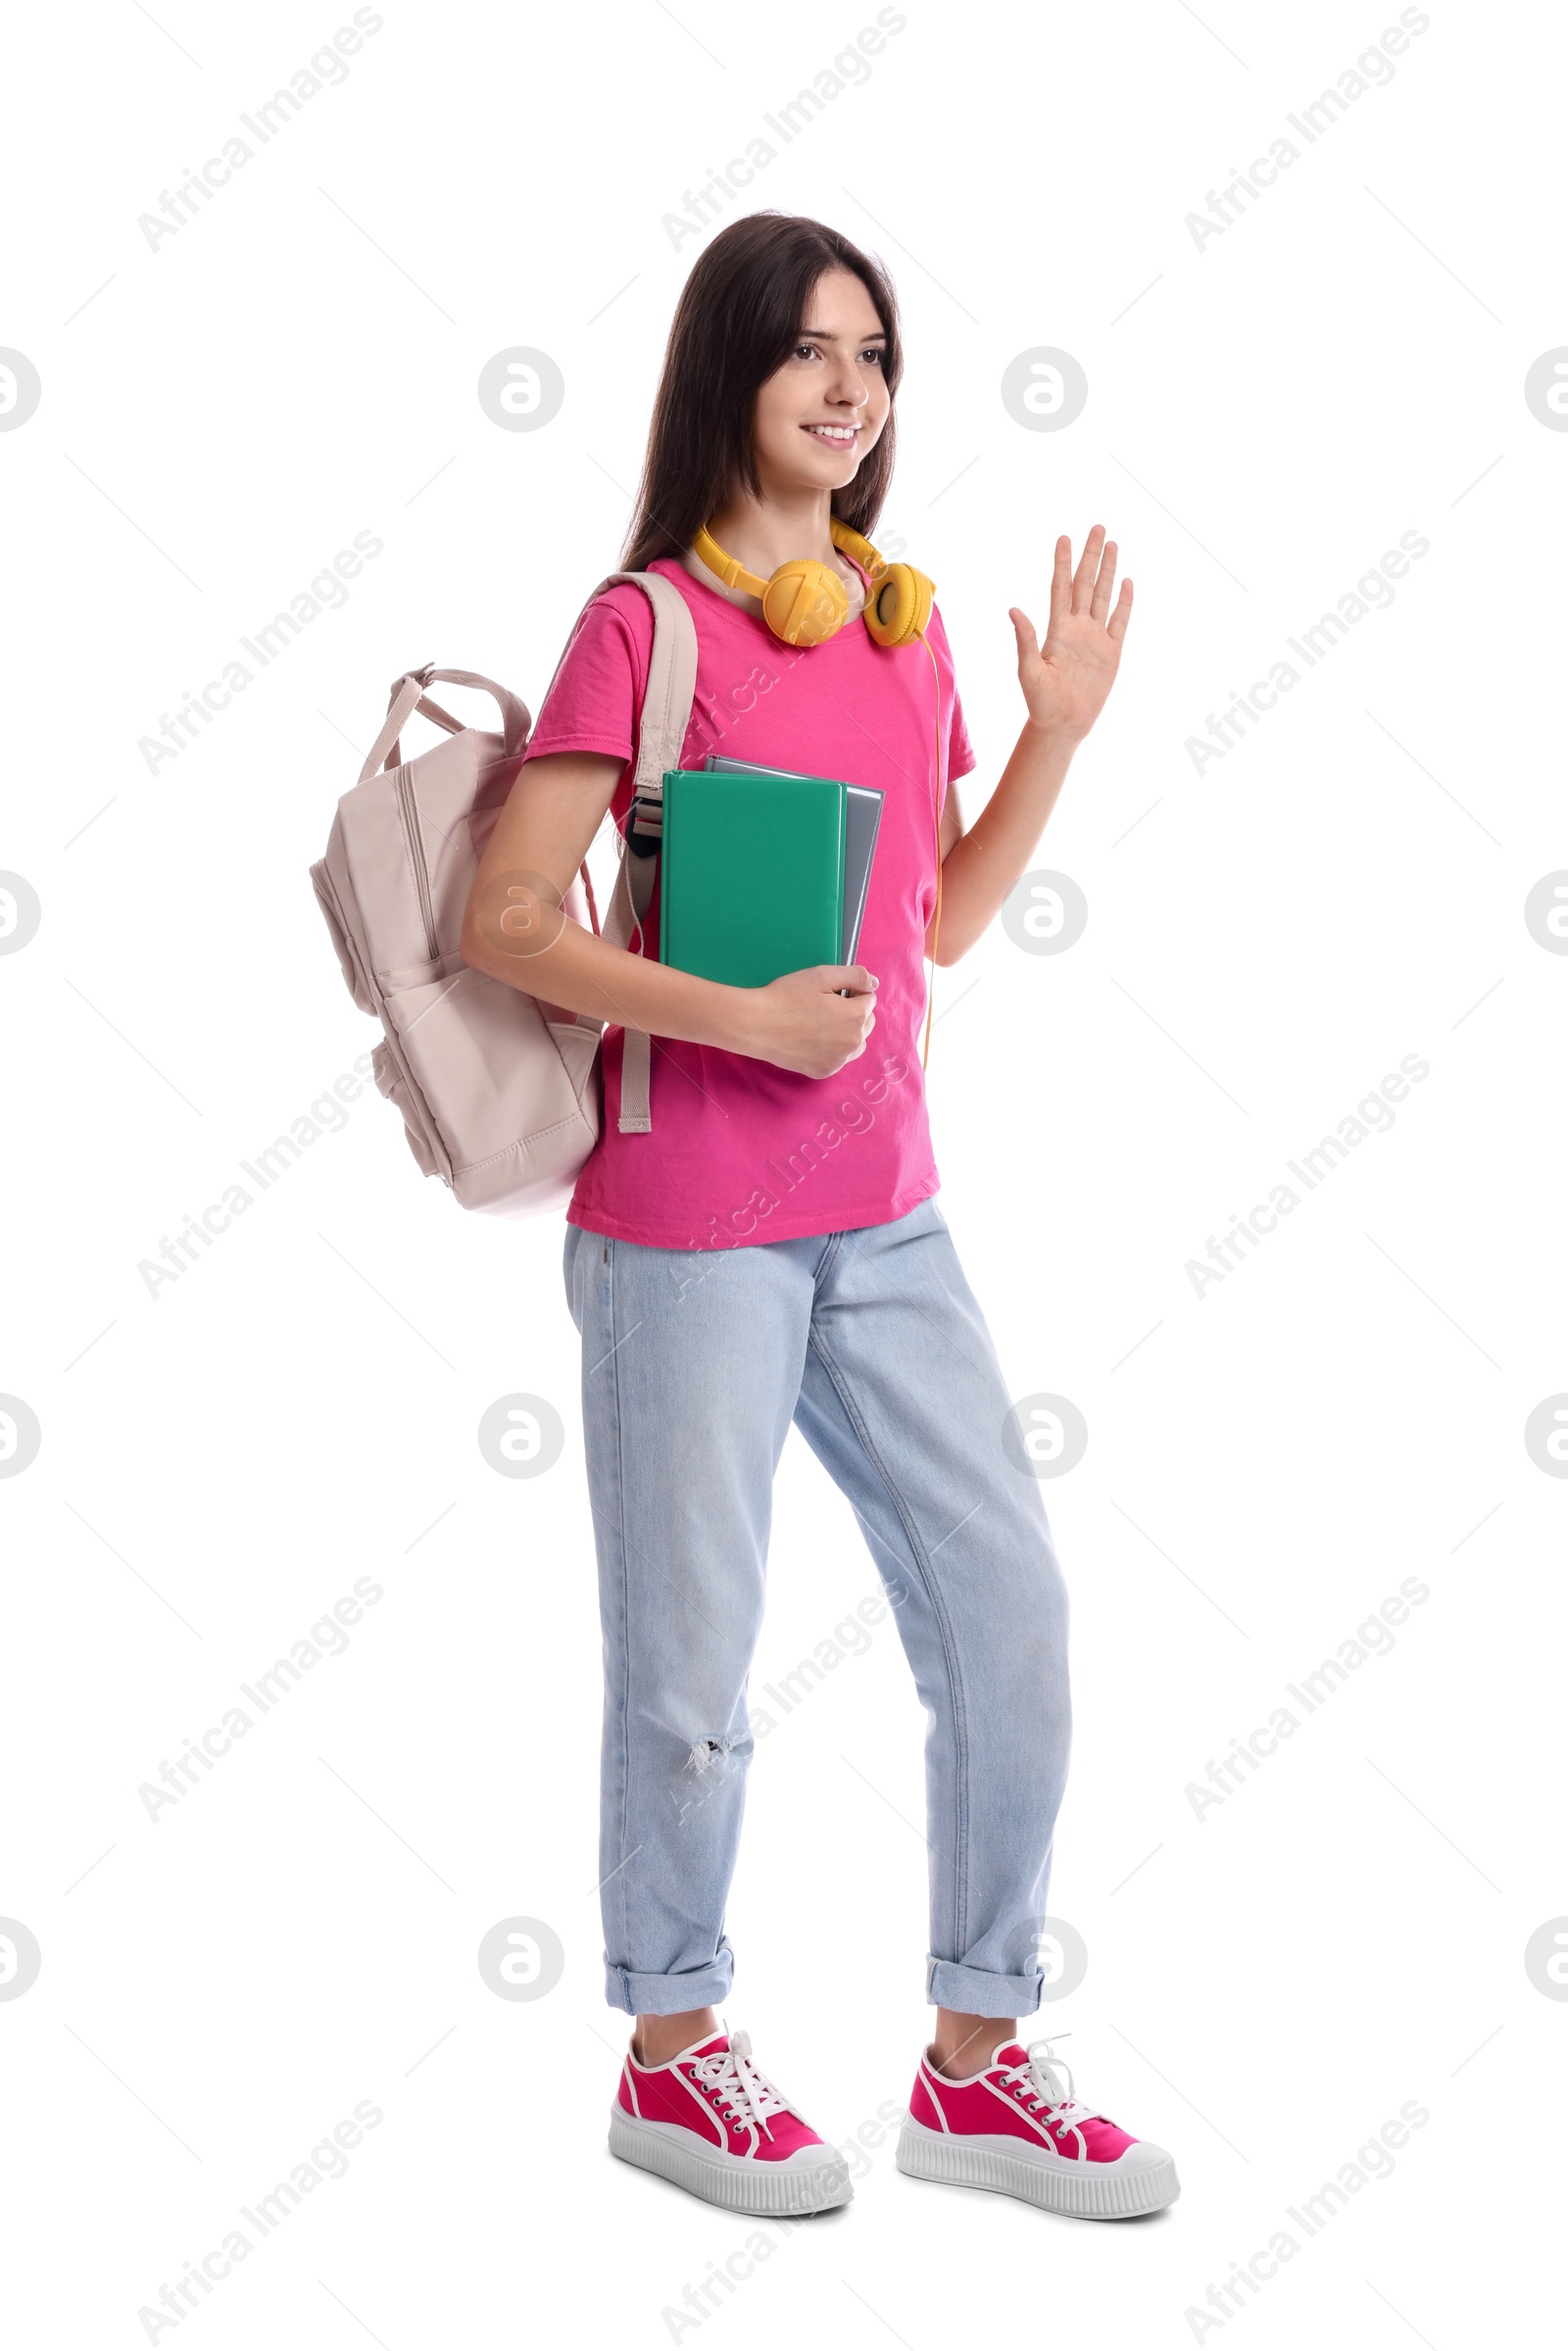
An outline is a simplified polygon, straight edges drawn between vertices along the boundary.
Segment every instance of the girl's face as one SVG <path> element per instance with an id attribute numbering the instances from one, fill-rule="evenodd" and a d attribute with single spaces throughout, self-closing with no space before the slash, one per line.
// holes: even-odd
<path id="1" fill-rule="evenodd" d="M 847 485 L 884 429 L 892 400 L 881 367 L 887 340 L 874 305 L 860 279 L 852 270 L 832 269 L 819 278 L 809 294 L 798 341 L 792 353 L 758 392 L 754 424 L 755 447 L 764 497 L 807 490 L 831 491 Z"/>

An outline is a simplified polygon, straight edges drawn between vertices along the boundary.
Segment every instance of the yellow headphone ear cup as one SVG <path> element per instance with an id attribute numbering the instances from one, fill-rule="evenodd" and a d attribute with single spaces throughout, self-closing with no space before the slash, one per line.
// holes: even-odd
<path id="1" fill-rule="evenodd" d="M 841 577 L 825 563 L 812 559 L 794 559 L 779 566 L 768 579 L 762 597 L 763 616 L 773 634 L 789 644 L 815 645 L 834 635 L 843 624 L 848 614 L 848 591 Z"/>
<path id="2" fill-rule="evenodd" d="M 867 630 L 878 644 L 892 648 L 911 643 L 928 626 L 934 596 L 934 584 L 929 577 L 909 564 L 894 563 L 869 585 L 864 618 Z"/>

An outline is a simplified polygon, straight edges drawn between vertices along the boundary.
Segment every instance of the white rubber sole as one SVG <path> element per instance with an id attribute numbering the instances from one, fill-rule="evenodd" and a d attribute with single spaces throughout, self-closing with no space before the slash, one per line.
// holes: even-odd
<path id="1" fill-rule="evenodd" d="M 1129 2217 L 1159 2210 L 1176 2200 L 1180 2192 L 1174 2161 L 1169 2155 L 1132 2169 L 1102 2165 L 1085 2167 L 1046 2154 L 1024 2156 L 1008 2151 L 1004 2140 L 993 2135 L 983 2138 L 939 2132 L 909 2118 L 904 2123 L 896 2152 L 896 2167 L 909 2177 L 1005 2193 L 1060 2214 L 1089 2219 Z"/>
<path id="2" fill-rule="evenodd" d="M 717 2149 L 705 2150 L 679 2126 L 659 2124 L 629 2115 L 617 2102 L 612 2108 L 609 2143 L 612 2156 L 662 2177 L 697 2197 L 723 2208 L 752 2215 L 805 2215 L 848 2204 L 854 2195 L 847 2162 L 828 2154 L 822 2163 L 803 2168 L 760 2163 L 730 2156 Z"/>

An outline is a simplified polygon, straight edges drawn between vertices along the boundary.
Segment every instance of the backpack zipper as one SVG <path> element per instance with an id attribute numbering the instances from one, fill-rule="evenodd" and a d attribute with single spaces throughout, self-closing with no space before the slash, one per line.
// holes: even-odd
<path id="1" fill-rule="evenodd" d="M 416 811 L 407 765 L 401 765 L 396 772 L 397 797 L 425 932 L 428 957 L 432 962 L 439 959 L 439 948 L 427 868 L 418 830 Z"/>

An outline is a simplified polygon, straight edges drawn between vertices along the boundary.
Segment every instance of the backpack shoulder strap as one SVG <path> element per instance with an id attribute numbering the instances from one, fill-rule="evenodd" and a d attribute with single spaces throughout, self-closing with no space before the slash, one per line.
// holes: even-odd
<path id="1" fill-rule="evenodd" d="M 633 810 L 628 829 L 657 836 L 661 829 L 663 771 L 677 765 L 689 720 L 695 689 L 698 650 L 696 630 L 689 606 L 678 588 L 662 575 L 644 571 L 608 574 L 587 600 L 568 640 L 568 648 L 596 600 L 612 587 L 623 584 L 638 587 L 652 604 L 654 638 L 640 721 L 638 758 L 633 786 Z"/>
<path id="2" fill-rule="evenodd" d="M 615 584 L 633 584 L 647 596 L 653 609 L 654 638 L 639 728 L 639 744 L 627 831 L 655 841 L 661 836 L 663 771 L 677 766 L 690 717 L 695 688 L 698 650 L 696 630 L 689 606 L 678 588 L 661 574 L 619 571 L 603 580 L 586 603 L 568 641 L 568 647 L 596 599 Z M 657 866 L 657 850 L 633 851 L 622 840 L 616 883 L 604 922 L 604 936 L 617 946 L 628 947 L 651 902 Z M 618 1130 L 623 1133 L 650 1133 L 651 1040 L 646 1033 L 627 1026 L 624 1031 Z"/>

